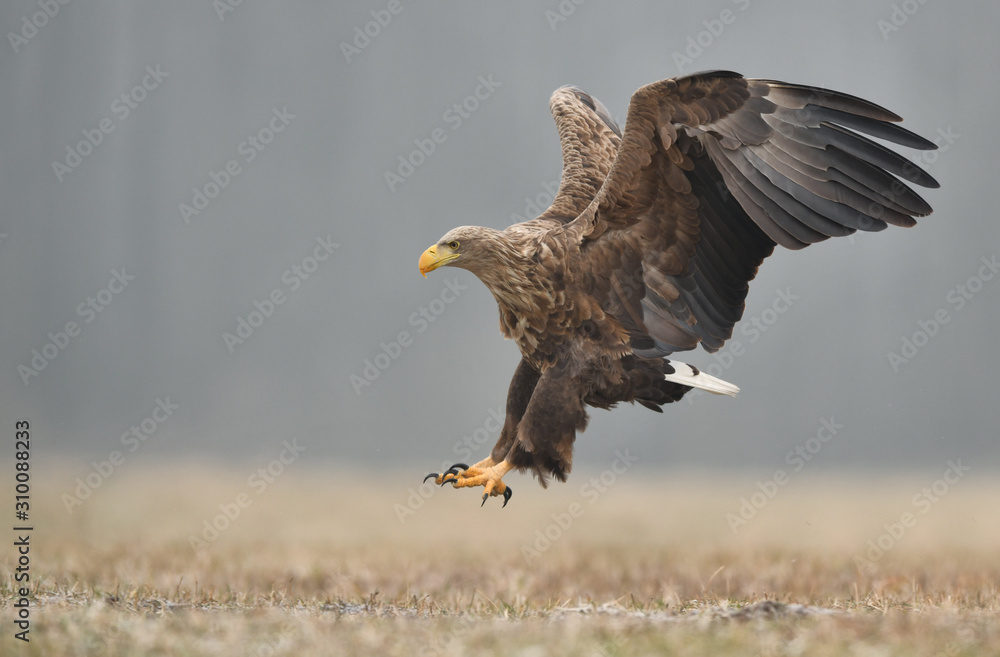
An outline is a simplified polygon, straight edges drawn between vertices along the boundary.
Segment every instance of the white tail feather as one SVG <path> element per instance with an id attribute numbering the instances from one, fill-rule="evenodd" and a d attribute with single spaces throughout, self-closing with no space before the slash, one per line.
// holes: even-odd
<path id="1" fill-rule="evenodd" d="M 701 389 L 714 394 L 723 394 L 735 397 L 740 390 L 737 386 L 700 371 L 687 364 L 670 360 L 669 364 L 675 369 L 675 373 L 663 375 L 665 380 Z"/>

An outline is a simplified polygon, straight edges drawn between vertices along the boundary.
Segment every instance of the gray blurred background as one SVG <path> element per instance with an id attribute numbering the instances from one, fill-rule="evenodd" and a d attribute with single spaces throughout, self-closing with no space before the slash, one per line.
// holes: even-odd
<path id="1" fill-rule="evenodd" d="M 904 116 L 906 127 L 942 144 L 936 155 L 905 150 L 942 183 L 923 194 L 936 210 L 916 227 L 829 241 L 800 252 L 778 251 L 762 268 L 735 336 L 741 346 L 716 357 L 700 350 L 679 357 L 743 387 L 738 400 L 701 395 L 654 414 L 640 407 L 593 412 L 590 428 L 577 442 L 577 464 L 606 467 L 615 450 L 629 449 L 652 468 L 785 467 L 787 454 L 813 440 L 825 422 L 839 427 L 808 467 L 940 468 L 953 457 L 984 466 L 997 465 L 1000 277 L 982 263 L 1000 254 L 992 160 L 1000 145 L 994 125 L 1000 100 L 995 32 L 1000 6 L 988 3 L 738 1 L 436 2 L 71 2 L 18 1 L 0 7 L 0 99 L 3 201 L 0 212 L 0 390 L 3 436 L 11 437 L 16 418 L 33 422 L 35 454 L 61 458 L 82 475 L 116 449 L 133 461 L 202 460 L 236 463 L 275 456 L 284 440 L 297 440 L 312 464 L 406 466 L 418 477 L 446 461 L 485 457 L 496 435 L 490 411 L 502 406 L 519 353 L 499 335 L 495 302 L 471 273 L 444 268 L 423 279 L 415 267 L 420 253 L 455 225 L 506 226 L 545 201 L 560 175 L 559 143 L 546 103 L 556 86 L 575 83 L 596 96 L 620 119 L 635 88 L 658 79 L 714 68 L 836 89 L 869 99 Z M 455 447 L 466 436 L 476 448 Z"/>

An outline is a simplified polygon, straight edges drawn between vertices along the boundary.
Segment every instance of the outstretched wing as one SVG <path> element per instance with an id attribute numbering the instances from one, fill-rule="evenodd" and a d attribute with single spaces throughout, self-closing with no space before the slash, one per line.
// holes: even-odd
<path id="1" fill-rule="evenodd" d="M 883 229 L 889 224 L 909 226 L 932 209 L 904 181 L 932 188 L 939 184 L 912 162 L 855 131 L 918 149 L 936 148 L 932 143 L 894 124 L 900 117 L 867 101 L 837 92 L 767 80 L 749 80 L 730 72 L 711 72 L 658 82 L 639 89 L 632 97 L 622 142 L 610 171 L 595 198 L 564 230 L 580 243 L 584 284 L 631 332 L 633 349 L 642 356 L 664 355 L 701 344 L 710 352 L 721 348 L 742 315 L 749 282 L 776 244 L 795 249 L 835 236 Z"/>

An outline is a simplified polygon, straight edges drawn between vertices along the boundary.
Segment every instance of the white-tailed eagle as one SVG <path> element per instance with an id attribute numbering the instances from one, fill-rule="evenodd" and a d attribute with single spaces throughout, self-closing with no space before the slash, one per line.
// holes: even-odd
<path id="1" fill-rule="evenodd" d="M 443 266 L 463 267 L 481 278 L 499 305 L 501 333 L 516 342 L 523 356 L 509 387 L 505 424 L 489 457 L 471 467 L 460 463 L 434 478 L 438 484 L 485 488 L 483 499 L 502 494 L 505 506 L 512 491 L 501 479 L 511 469 L 534 471 L 544 487 L 549 475 L 564 482 L 570 470 L 575 435 L 587 425 L 586 405 L 607 409 L 622 401 L 639 403 L 655 411 L 695 388 L 733 396 L 739 388 L 666 356 L 701 345 L 711 353 L 723 346 L 743 314 L 749 282 L 777 244 L 795 250 L 828 238 L 915 224 L 913 217 L 928 215 L 932 208 L 905 183 L 937 188 L 937 181 L 913 163 L 860 133 L 917 149 L 933 149 L 935 144 L 896 125 L 900 116 L 860 98 L 823 89 L 714 71 L 657 82 L 639 89 L 631 99 L 623 132 L 599 101 L 576 87 L 559 88 L 549 103 L 562 144 L 563 173 L 556 199 L 540 217 L 501 230 L 464 226 L 449 231 L 418 259 L 422 274 Z"/>

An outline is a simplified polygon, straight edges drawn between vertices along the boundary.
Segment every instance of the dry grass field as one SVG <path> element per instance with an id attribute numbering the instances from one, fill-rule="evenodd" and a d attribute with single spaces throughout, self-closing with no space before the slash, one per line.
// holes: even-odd
<path id="1" fill-rule="evenodd" d="M 933 492 L 939 473 L 883 479 L 844 475 L 791 479 L 768 499 L 752 476 L 664 473 L 662 482 L 631 473 L 575 472 L 569 483 L 543 491 L 526 477 L 509 477 L 516 493 L 505 510 L 495 498 L 481 508 L 475 492 L 419 488 L 424 464 L 405 472 L 353 474 L 309 469 L 296 463 L 262 489 L 246 472 L 172 466 L 142 471 L 137 465 L 114 474 L 69 514 L 59 496 L 73 492 L 77 469 L 35 476 L 33 500 L 31 642 L 14 640 L 13 539 L 3 541 L 0 655 L 523 655 L 919 655 L 947 657 L 1000 654 L 1000 482 L 976 471 Z M 740 512 L 740 498 L 761 503 L 752 518 L 732 531 L 731 522 Z M 192 535 L 205 543 L 192 548 Z"/>

